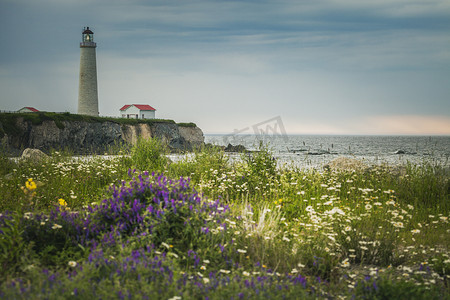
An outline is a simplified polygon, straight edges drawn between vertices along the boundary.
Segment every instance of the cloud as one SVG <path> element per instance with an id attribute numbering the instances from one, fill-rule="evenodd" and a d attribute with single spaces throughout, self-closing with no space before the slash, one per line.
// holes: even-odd
<path id="1" fill-rule="evenodd" d="M 387 132 L 390 126 L 392 132 L 411 132 L 398 125 L 412 123 L 406 119 L 398 124 L 391 120 L 388 127 L 382 127 L 370 116 L 449 116 L 450 72 L 450 5 L 448 1 L 432 0 L 428 1 L 384 0 L 371 2 L 351 0 L 292 1 L 176 1 L 71 1 L 44 0 L 37 2 L 21 0 L 0 2 L 2 32 L 0 37 L 4 42 L 0 51 L 0 88 L 2 92 L 2 109 L 17 109 L 17 104 L 34 105 L 39 109 L 76 112 L 80 34 L 83 26 L 94 28 L 97 52 L 100 111 L 106 115 L 116 115 L 121 105 L 131 102 L 147 102 L 157 108 L 157 115 L 181 121 L 195 121 L 207 132 L 228 132 L 279 115 L 286 121 L 288 131 L 319 133 Z M 418 132 L 432 132 L 429 126 L 427 130 L 417 127 Z"/>

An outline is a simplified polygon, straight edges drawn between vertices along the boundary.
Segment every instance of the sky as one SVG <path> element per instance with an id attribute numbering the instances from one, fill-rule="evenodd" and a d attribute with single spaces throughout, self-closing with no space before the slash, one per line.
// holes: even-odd
<path id="1" fill-rule="evenodd" d="M 14 111 L 28 105 L 44 111 L 77 113 L 81 31 L 87 25 L 93 30 L 96 44 L 99 108 L 101 116 L 119 116 L 119 109 L 126 104 L 148 104 L 156 108 L 156 118 L 172 119 L 178 122 L 195 122 L 206 134 L 217 133 L 228 134 L 234 132 L 250 133 L 256 125 L 275 120 L 290 134 L 450 135 L 450 0 L 260 0 L 236 1 L 202 0 L 195 1 L 85 0 L 0 0 L 0 110 Z"/>

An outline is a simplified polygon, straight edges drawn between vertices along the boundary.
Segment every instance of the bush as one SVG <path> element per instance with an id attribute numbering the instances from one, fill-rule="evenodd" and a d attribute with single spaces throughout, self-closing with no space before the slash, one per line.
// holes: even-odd
<path id="1" fill-rule="evenodd" d="M 258 190 L 263 194 L 270 191 L 271 184 L 274 180 L 277 175 L 276 172 L 277 162 L 268 146 L 262 143 L 261 140 L 257 151 L 252 153 L 242 154 L 242 159 L 246 165 L 246 168 L 248 172 L 248 176 L 246 178 L 250 192 L 254 192 Z"/>
<path id="2" fill-rule="evenodd" d="M 11 173 L 14 168 L 15 164 L 6 154 L 6 150 L 5 152 L 3 148 L 0 148 L 0 176 L 2 176 Z"/>
<path id="3" fill-rule="evenodd" d="M 166 169 L 170 160 L 166 156 L 168 152 L 167 148 L 159 139 L 155 138 L 145 139 L 140 137 L 136 143 L 131 150 L 131 160 L 134 167 L 142 171 L 146 170 L 152 172 L 157 172 L 161 173 Z"/>

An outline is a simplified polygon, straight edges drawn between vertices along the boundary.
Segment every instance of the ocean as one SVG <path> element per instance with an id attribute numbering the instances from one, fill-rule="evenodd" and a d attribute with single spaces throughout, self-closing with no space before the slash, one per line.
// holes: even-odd
<path id="1" fill-rule="evenodd" d="M 261 140 L 268 145 L 280 164 L 288 163 L 304 168 L 322 168 L 324 164 L 336 158 L 344 156 L 361 160 L 371 164 L 387 164 L 392 165 L 403 164 L 408 162 L 416 164 L 430 163 L 442 165 L 446 168 L 450 167 L 450 136 L 360 136 L 338 135 L 229 135 L 205 134 L 205 142 L 217 145 L 226 146 L 230 143 L 234 145 L 240 144 L 251 150 L 256 150 Z"/>

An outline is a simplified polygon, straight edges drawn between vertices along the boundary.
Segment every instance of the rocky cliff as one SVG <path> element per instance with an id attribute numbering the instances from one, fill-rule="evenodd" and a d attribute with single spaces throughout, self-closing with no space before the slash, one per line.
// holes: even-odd
<path id="1" fill-rule="evenodd" d="M 158 138 L 168 145 L 170 150 L 175 151 L 190 151 L 194 148 L 203 145 L 204 139 L 203 132 L 197 126 L 184 127 L 175 123 L 167 122 L 155 122 L 131 124 L 122 124 L 112 121 L 97 122 L 66 120 L 45 120 L 35 125 L 32 121 L 19 117 L 14 119 L 14 124 L 8 124 L 8 128 L 12 128 L 15 130 L 4 130 L 5 124 L 0 123 L 0 129 L 3 134 L 1 140 L 11 154 L 19 155 L 26 148 L 35 148 L 47 152 L 52 149 L 69 149 L 77 154 L 90 153 L 102 153 L 110 146 L 128 144 L 134 144 L 139 137 L 146 138 Z"/>

